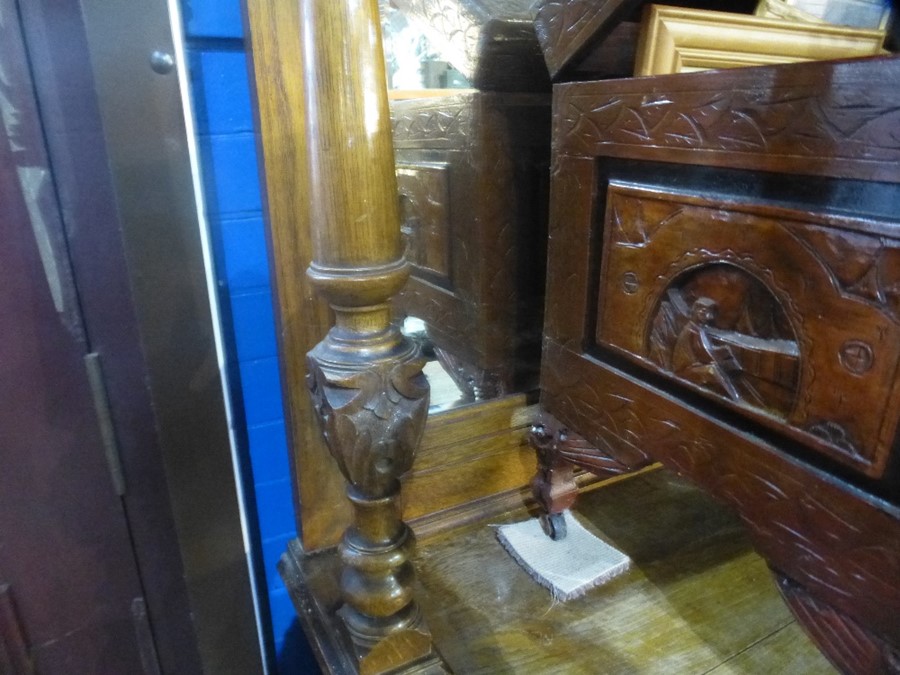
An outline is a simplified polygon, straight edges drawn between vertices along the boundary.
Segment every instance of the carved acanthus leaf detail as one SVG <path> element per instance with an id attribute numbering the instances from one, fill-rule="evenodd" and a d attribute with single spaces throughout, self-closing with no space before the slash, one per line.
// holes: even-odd
<path id="1" fill-rule="evenodd" d="M 318 418 L 328 447 L 348 481 L 376 494 L 389 494 L 394 488 L 396 479 L 411 467 L 414 453 L 423 434 L 429 402 L 429 387 L 421 369 L 425 361 L 417 358 L 386 366 L 377 364 L 367 370 L 347 371 L 324 368 L 311 355 L 308 361 L 307 382 Z"/>

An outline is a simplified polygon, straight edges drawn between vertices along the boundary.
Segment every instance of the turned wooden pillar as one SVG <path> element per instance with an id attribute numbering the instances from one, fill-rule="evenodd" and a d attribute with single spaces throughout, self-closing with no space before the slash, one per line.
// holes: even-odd
<path id="1" fill-rule="evenodd" d="M 389 299 L 402 288 L 409 274 L 401 246 L 396 183 L 380 32 L 376 0 L 300 0 L 300 14 L 304 60 L 304 93 L 309 171 L 309 195 L 313 256 L 307 275 L 334 310 L 335 323 L 326 337 L 308 354 L 308 384 L 324 437 L 346 480 L 354 517 L 340 544 L 344 606 L 340 613 L 360 656 L 365 656 L 391 635 L 422 629 L 421 614 L 413 598 L 412 533 L 399 515 L 399 476 L 409 469 L 424 429 L 429 402 L 429 388 L 417 350 L 392 323 Z"/>

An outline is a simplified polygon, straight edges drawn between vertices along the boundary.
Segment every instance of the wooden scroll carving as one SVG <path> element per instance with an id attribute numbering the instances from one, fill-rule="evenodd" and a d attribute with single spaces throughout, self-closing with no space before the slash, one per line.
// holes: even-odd
<path id="1" fill-rule="evenodd" d="M 545 533 L 556 541 L 566 537 L 565 522 L 561 514 L 575 504 L 579 486 L 575 483 L 574 467 L 580 467 L 602 477 L 609 477 L 633 472 L 649 464 L 650 458 L 640 451 L 615 455 L 607 451 L 562 425 L 549 414 L 544 413 L 532 427 L 529 436 L 529 443 L 536 451 L 538 462 L 538 471 L 531 484 L 533 495 L 541 507 L 540 521 Z"/>
<path id="2" fill-rule="evenodd" d="M 413 663 L 430 663 L 428 672 L 444 672 L 424 632 L 422 617 L 413 596 L 412 532 L 400 518 L 399 476 L 409 469 L 423 433 L 430 392 L 415 345 L 403 337 L 392 321 L 389 300 L 408 280 L 408 267 L 402 253 L 388 107 L 376 1 L 303 0 L 299 6 L 306 50 L 304 87 L 310 183 L 309 187 L 314 259 L 306 274 L 335 311 L 335 326 L 309 354 L 307 382 L 324 437 L 346 480 L 355 519 L 341 541 L 343 607 L 340 612 L 360 659 L 361 672 L 382 672 L 375 664 L 389 661 L 392 669 Z"/>

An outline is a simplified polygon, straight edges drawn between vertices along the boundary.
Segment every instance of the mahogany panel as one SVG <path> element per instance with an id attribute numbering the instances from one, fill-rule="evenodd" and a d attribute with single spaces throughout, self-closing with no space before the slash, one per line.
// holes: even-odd
<path id="1" fill-rule="evenodd" d="M 630 471 L 658 459 L 737 510 L 761 554 L 799 589 L 791 606 L 824 651 L 841 669 L 893 667 L 900 638 L 900 509 L 897 505 L 898 274 L 897 215 L 900 103 L 900 59 L 891 57 L 559 85 L 554 92 L 554 149 L 548 273 L 548 309 L 541 371 L 542 409 L 557 420 L 559 431 L 542 466 L 564 462 Z"/>
<path id="2" fill-rule="evenodd" d="M 830 661 L 843 673 L 900 673 L 900 651 L 885 642 L 842 613 L 818 601 L 801 586 L 775 571 L 778 588 L 793 613 L 799 617 L 804 628 L 821 648 Z"/>
<path id="3" fill-rule="evenodd" d="M 593 220 L 596 174 L 596 162 L 588 158 L 579 158 L 560 155 L 554 159 L 551 176 L 550 216 L 548 239 L 547 297 L 558 301 L 546 303 L 544 333 L 573 349 L 581 349 L 586 333 L 586 313 L 573 308 L 587 307 L 591 290 L 588 277 L 591 264 L 590 230 Z M 548 266 L 555 261 L 565 261 L 563 265 Z M 563 303 L 557 299 L 567 298 Z"/>

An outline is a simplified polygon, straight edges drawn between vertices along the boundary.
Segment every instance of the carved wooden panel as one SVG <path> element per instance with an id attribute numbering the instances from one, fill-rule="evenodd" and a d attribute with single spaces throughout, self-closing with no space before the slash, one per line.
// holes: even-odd
<path id="1" fill-rule="evenodd" d="M 619 19 L 640 4 L 640 0 L 542 0 L 535 5 L 535 30 L 548 68 L 552 77 L 556 77 L 562 69 L 571 64 L 591 43 L 603 38 L 614 26 Z"/>
<path id="2" fill-rule="evenodd" d="M 900 354 L 900 241 L 884 235 L 891 229 L 868 220 L 830 216 L 770 206 L 696 197 L 613 183 L 609 185 L 603 235 L 603 258 L 598 289 L 597 342 L 754 416 L 776 428 L 787 427 L 838 459 L 875 477 L 883 473 L 897 427 L 900 385 L 896 380 Z M 882 392 L 874 401 L 869 393 Z"/>
<path id="3" fill-rule="evenodd" d="M 900 177 L 900 139 L 895 132 L 900 120 L 900 89 L 891 86 L 873 87 L 871 81 L 900 81 L 900 59 L 886 57 L 820 64 L 797 64 L 787 67 L 741 69 L 562 85 L 555 92 L 554 140 L 560 153 L 591 157 L 601 155 L 720 166 L 741 164 L 744 168 L 894 181 Z"/>
<path id="4" fill-rule="evenodd" d="M 845 615 L 810 595 L 804 587 L 775 572 L 779 590 L 792 611 L 797 616 L 805 630 L 834 665 L 843 673 L 884 673 L 895 675 L 900 672 L 900 650 L 876 636 Z"/>
<path id="5" fill-rule="evenodd" d="M 560 421 L 615 457 L 629 457 L 634 450 L 645 453 L 690 479 L 738 512 L 760 553 L 775 567 L 891 644 L 900 646 L 900 624 L 895 620 L 900 607 L 900 512 L 897 508 L 849 487 L 749 435 L 743 434 L 611 367 L 546 340 L 542 365 L 542 407 Z"/>
<path id="6" fill-rule="evenodd" d="M 780 572 L 802 586 L 822 616 L 832 610 L 860 627 L 861 633 L 840 618 L 841 663 L 869 663 L 873 647 L 892 665 L 900 642 L 900 510 L 897 506 L 897 433 L 900 350 L 900 226 L 895 215 L 900 179 L 900 59 L 895 57 L 560 85 L 554 91 L 554 151 L 548 268 L 548 309 L 541 372 L 541 408 L 625 467 L 658 459 L 736 509 L 761 553 Z M 838 472 L 830 458 L 858 470 Z"/>
<path id="7" fill-rule="evenodd" d="M 451 256 L 449 168 L 446 163 L 398 163 L 396 169 L 400 203 L 401 232 L 405 243 L 407 260 L 421 273 L 431 274 L 446 285 L 451 285 Z"/>

